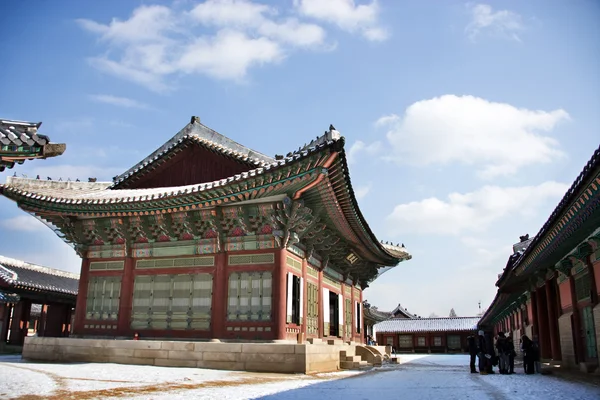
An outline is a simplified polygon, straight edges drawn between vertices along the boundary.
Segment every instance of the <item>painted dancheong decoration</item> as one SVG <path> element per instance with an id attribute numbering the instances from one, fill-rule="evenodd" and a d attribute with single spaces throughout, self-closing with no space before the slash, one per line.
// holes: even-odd
<path id="1" fill-rule="evenodd" d="M 201 124 L 199 118 L 193 116 L 190 123 L 157 150 L 111 182 L 63 182 L 10 177 L 0 188 L 0 193 L 16 202 L 21 209 L 42 219 L 76 250 L 83 259 L 73 334 L 81 337 L 92 336 L 158 338 L 164 337 L 260 340 L 302 340 L 310 338 L 335 337 L 357 342 L 364 341 L 362 291 L 384 271 L 412 257 L 403 246 L 380 242 L 370 229 L 359 209 L 350 181 L 343 136 L 332 126 L 322 135 L 284 156 L 270 157 L 241 145 Z"/>

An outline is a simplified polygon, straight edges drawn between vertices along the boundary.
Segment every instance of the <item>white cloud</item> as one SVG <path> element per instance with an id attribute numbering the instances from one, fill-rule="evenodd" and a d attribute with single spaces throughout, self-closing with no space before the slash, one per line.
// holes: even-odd
<path id="1" fill-rule="evenodd" d="M 376 0 L 368 4 L 355 4 L 355 0 L 295 0 L 294 2 L 299 13 L 302 15 L 331 23 L 348 32 L 359 32 L 367 39 L 373 41 L 381 41 L 386 40 L 389 36 L 389 32 L 384 28 L 379 25 L 379 6 Z"/>
<path id="2" fill-rule="evenodd" d="M 166 91 L 172 87 L 170 78 L 184 74 L 202 74 L 213 78 L 240 81 L 245 78 L 250 68 L 266 64 L 278 63 L 295 48 L 328 49 L 325 30 L 316 24 L 302 22 L 295 18 L 279 17 L 278 10 L 272 7 L 247 0 L 207 0 L 186 11 L 177 11 L 164 6 L 141 6 L 135 9 L 129 19 L 124 20 L 114 19 L 107 24 L 85 19 L 76 20 L 81 28 L 98 36 L 100 43 L 107 46 L 109 51 L 101 56 L 93 57 L 88 60 L 94 67 L 102 71 L 136 83 L 155 91 Z"/>
<path id="3" fill-rule="evenodd" d="M 251 30 L 256 32 L 260 35 L 274 40 L 298 46 L 308 46 L 323 45 L 326 35 L 324 29 L 317 25 L 299 22 L 296 18 L 285 19 L 280 22 L 272 19 L 278 14 L 277 10 L 266 5 L 254 3 L 246 0 L 209 0 L 196 6 L 189 13 L 196 20 L 205 25 L 229 29 Z"/>
<path id="4" fill-rule="evenodd" d="M 383 127 L 388 126 L 400 120 L 399 116 L 395 114 L 392 114 L 384 116 L 381 117 L 374 123 L 375 127 Z"/>
<path id="5" fill-rule="evenodd" d="M 357 140 L 350 148 L 347 152 L 346 155 L 348 163 L 351 164 L 356 162 L 358 157 L 361 153 L 365 153 L 368 155 L 372 156 L 378 153 L 382 150 L 382 146 L 381 142 L 377 141 L 370 144 L 365 144 L 363 141 Z"/>
<path id="6" fill-rule="evenodd" d="M 103 95 L 100 94 L 96 95 L 89 95 L 90 99 L 94 100 L 94 101 L 108 104 L 120 107 L 128 108 L 147 109 L 151 108 L 146 104 L 130 98 L 116 96 L 110 95 Z"/>
<path id="7" fill-rule="evenodd" d="M 45 225 L 37 219 L 29 214 L 24 214 L 26 215 L 21 215 L 4 220 L 0 222 L 0 226 L 8 230 L 15 231 L 33 232 L 42 230 L 47 229 Z"/>
<path id="8" fill-rule="evenodd" d="M 355 197 L 360 200 L 361 199 L 365 197 L 370 191 L 371 187 L 371 184 L 369 184 L 365 186 L 360 186 L 355 188 L 354 191 Z"/>
<path id="9" fill-rule="evenodd" d="M 551 181 L 535 186 L 513 187 L 504 188 L 496 186 L 485 186 L 476 191 L 464 194 L 456 193 L 451 193 L 445 201 L 434 197 L 405 204 L 397 205 L 387 219 L 394 228 L 394 232 L 409 232 L 419 234 L 436 234 L 455 235 L 472 232 L 483 232 L 494 223 L 510 216 L 517 216 L 521 218 L 531 217 L 536 215 L 541 205 L 560 199 L 568 188 L 568 185 Z"/>
<path id="10" fill-rule="evenodd" d="M 439 97 L 414 103 L 407 108 L 402 118 L 388 116 L 380 118 L 376 124 L 390 126 L 387 136 L 394 153 L 387 158 L 399 163 L 406 162 L 418 165 L 448 164 L 454 162 L 477 167 L 479 176 L 487 179 L 499 176 L 515 174 L 520 168 L 539 163 L 548 163 L 565 154 L 559 148 L 557 140 L 543 133 L 552 130 L 561 121 L 570 119 L 568 113 L 562 109 L 550 111 L 519 109 L 509 104 L 491 102 L 484 99 L 471 96 L 444 95 Z"/>
<path id="11" fill-rule="evenodd" d="M 278 44 L 265 37 L 257 38 L 251 38 L 240 32 L 236 31 L 223 30 L 218 33 L 216 37 L 210 39 L 200 38 L 194 43 L 189 46 L 179 61 L 178 65 L 181 70 L 187 73 L 205 73 L 212 77 L 224 79 L 236 79 L 245 76 L 247 69 L 252 66 L 279 61 L 283 58 L 282 50 Z"/>
<path id="12" fill-rule="evenodd" d="M 469 38 L 474 41 L 481 34 L 486 33 L 498 36 L 505 37 L 518 41 L 521 41 L 517 33 L 522 31 L 524 27 L 522 23 L 520 15 L 508 10 L 502 10 L 494 11 L 490 5 L 484 4 L 477 4 L 475 5 L 469 4 L 468 8 L 471 15 L 471 19 L 468 25 L 466 26 L 465 31 Z"/>

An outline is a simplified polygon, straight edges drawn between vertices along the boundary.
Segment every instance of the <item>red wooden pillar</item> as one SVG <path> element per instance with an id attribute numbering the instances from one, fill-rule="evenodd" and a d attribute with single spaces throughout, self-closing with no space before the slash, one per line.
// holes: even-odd
<path id="1" fill-rule="evenodd" d="M 596 280 L 595 271 L 593 263 L 591 259 L 594 253 L 593 253 L 585 257 L 583 261 L 587 267 L 588 273 L 588 279 L 590 279 L 591 301 L 591 306 L 594 307 L 598 302 L 598 293 Z"/>
<path id="2" fill-rule="evenodd" d="M 135 259 L 131 257 L 127 257 L 124 261 L 124 267 L 121 284 L 121 289 L 119 303 L 117 327 L 117 335 L 120 336 L 132 337 L 133 335 L 131 331 L 130 324 L 132 310 L 134 278 Z"/>
<path id="3" fill-rule="evenodd" d="M 539 322 L 537 308 L 538 310 L 537 291 L 532 289 L 531 294 L 531 301 L 532 317 L 530 321 L 529 320 L 531 327 L 532 325 L 532 337 L 529 339 L 533 339 L 533 335 L 539 338 Z"/>
<path id="4" fill-rule="evenodd" d="M 73 331 L 75 335 L 82 335 L 83 333 L 85 316 L 86 316 L 86 304 L 88 288 L 90 259 L 86 258 L 82 258 L 82 264 L 79 282 L 77 300 L 76 298 L 75 317 Z"/>
<path id="5" fill-rule="evenodd" d="M 286 324 L 287 296 L 286 294 L 287 286 L 286 263 L 287 249 L 280 249 L 276 254 L 276 272 L 274 281 L 275 285 L 274 291 L 276 295 L 273 304 L 275 308 L 274 313 L 275 317 L 275 339 L 280 340 L 287 340 Z"/>
<path id="6" fill-rule="evenodd" d="M 213 338 L 225 338 L 225 323 L 227 315 L 227 303 L 228 295 L 227 291 L 229 278 L 227 272 L 227 255 L 224 251 L 219 253 L 215 254 L 215 271 L 213 275 L 213 291 L 211 317 L 211 329 Z"/>
<path id="7" fill-rule="evenodd" d="M 556 297 L 556 282 L 554 277 L 549 281 L 547 281 L 545 286 L 547 310 L 548 314 L 551 357 L 554 360 L 561 360 L 561 354 L 560 343 L 558 333 L 558 315 Z"/>
<path id="8" fill-rule="evenodd" d="M 30 316 L 31 304 L 31 300 L 20 300 L 15 306 L 13 310 L 13 314 L 11 326 L 10 331 L 10 335 L 9 344 L 13 345 L 22 346 L 24 342 L 24 338 L 27 336 L 27 332 Z"/>
<path id="9" fill-rule="evenodd" d="M 537 295 L 537 317 L 539 321 L 538 328 L 538 341 L 540 349 L 540 357 L 546 359 L 551 358 L 551 353 L 549 335 L 548 312 L 547 313 L 548 303 L 546 297 L 545 287 L 541 287 L 536 291 Z"/>
<path id="10" fill-rule="evenodd" d="M 573 321 L 572 328 L 573 336 L 575 343 L 575 362 L 578 364 L 584 360 L 584 354 L 583 339 L 581 335 L 582 330 L 581 325 L 581 321 L 576 293 L 575 283 L 575 279 L 573 275 L 569 272 L 569 282 L 571 294 L 572 312 Z"/>

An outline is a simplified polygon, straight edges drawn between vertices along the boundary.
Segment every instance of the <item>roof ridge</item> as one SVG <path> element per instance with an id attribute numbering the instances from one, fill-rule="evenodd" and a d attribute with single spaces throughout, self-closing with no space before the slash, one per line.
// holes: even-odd
<path id="1" fill-rule="evenodd" d="M 86 189 L 90 190 L 94 189 L 101 190 L 107 189 L 112 183 L 108 181 L 92 182 L 81 182 L 66 180 L 68 181 L 50 180 L 45 180 L 34 178 L 27 178 L 12 176 L 7 176 L 6 184 L 0 186 L 7 186 L 14 184 L 24 184 L 27 186 L 32 186 L 38 188 L 42 187 L 56 189 Z"/>
<path id="2" fill-rule="evenodd" d="M 39 265 L 31 263 L 26 262 L 21 260 L 11 258 L 0 255 L 0 265 L 2 265 L 9 269 L 10 269 L 10 266 L 32 270 L 51 275 L 59 276 L 72 279 L 79 279 L 80 275 L 73 273 Z"/>

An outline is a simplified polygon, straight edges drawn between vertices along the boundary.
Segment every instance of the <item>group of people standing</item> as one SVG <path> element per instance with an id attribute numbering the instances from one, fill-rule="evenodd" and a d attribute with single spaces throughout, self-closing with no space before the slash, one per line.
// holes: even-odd
<path id="1" fill-rule="evenodd" d="M 500 374 L 513 374 L 516 354 L 515 348 L 512 337 L 506 336 L 503 332 L 499 332 L 495 340 L 490 335 L 486 335 L 484 331 L 480 330 L 477 337 L 469 336 L 468 341 L 471 373 L 477 373 L 475 362 L 477 356 L 478 360 L 479 374 L 484 375 L 495 373 L 493 367 L 498 366 Z M 524 369 L 526 374 L 532 374 L 539 371 L 539 349 L 536 342 L 523 335 L 521 339 L 520 347 L 523 354 Z"/>

